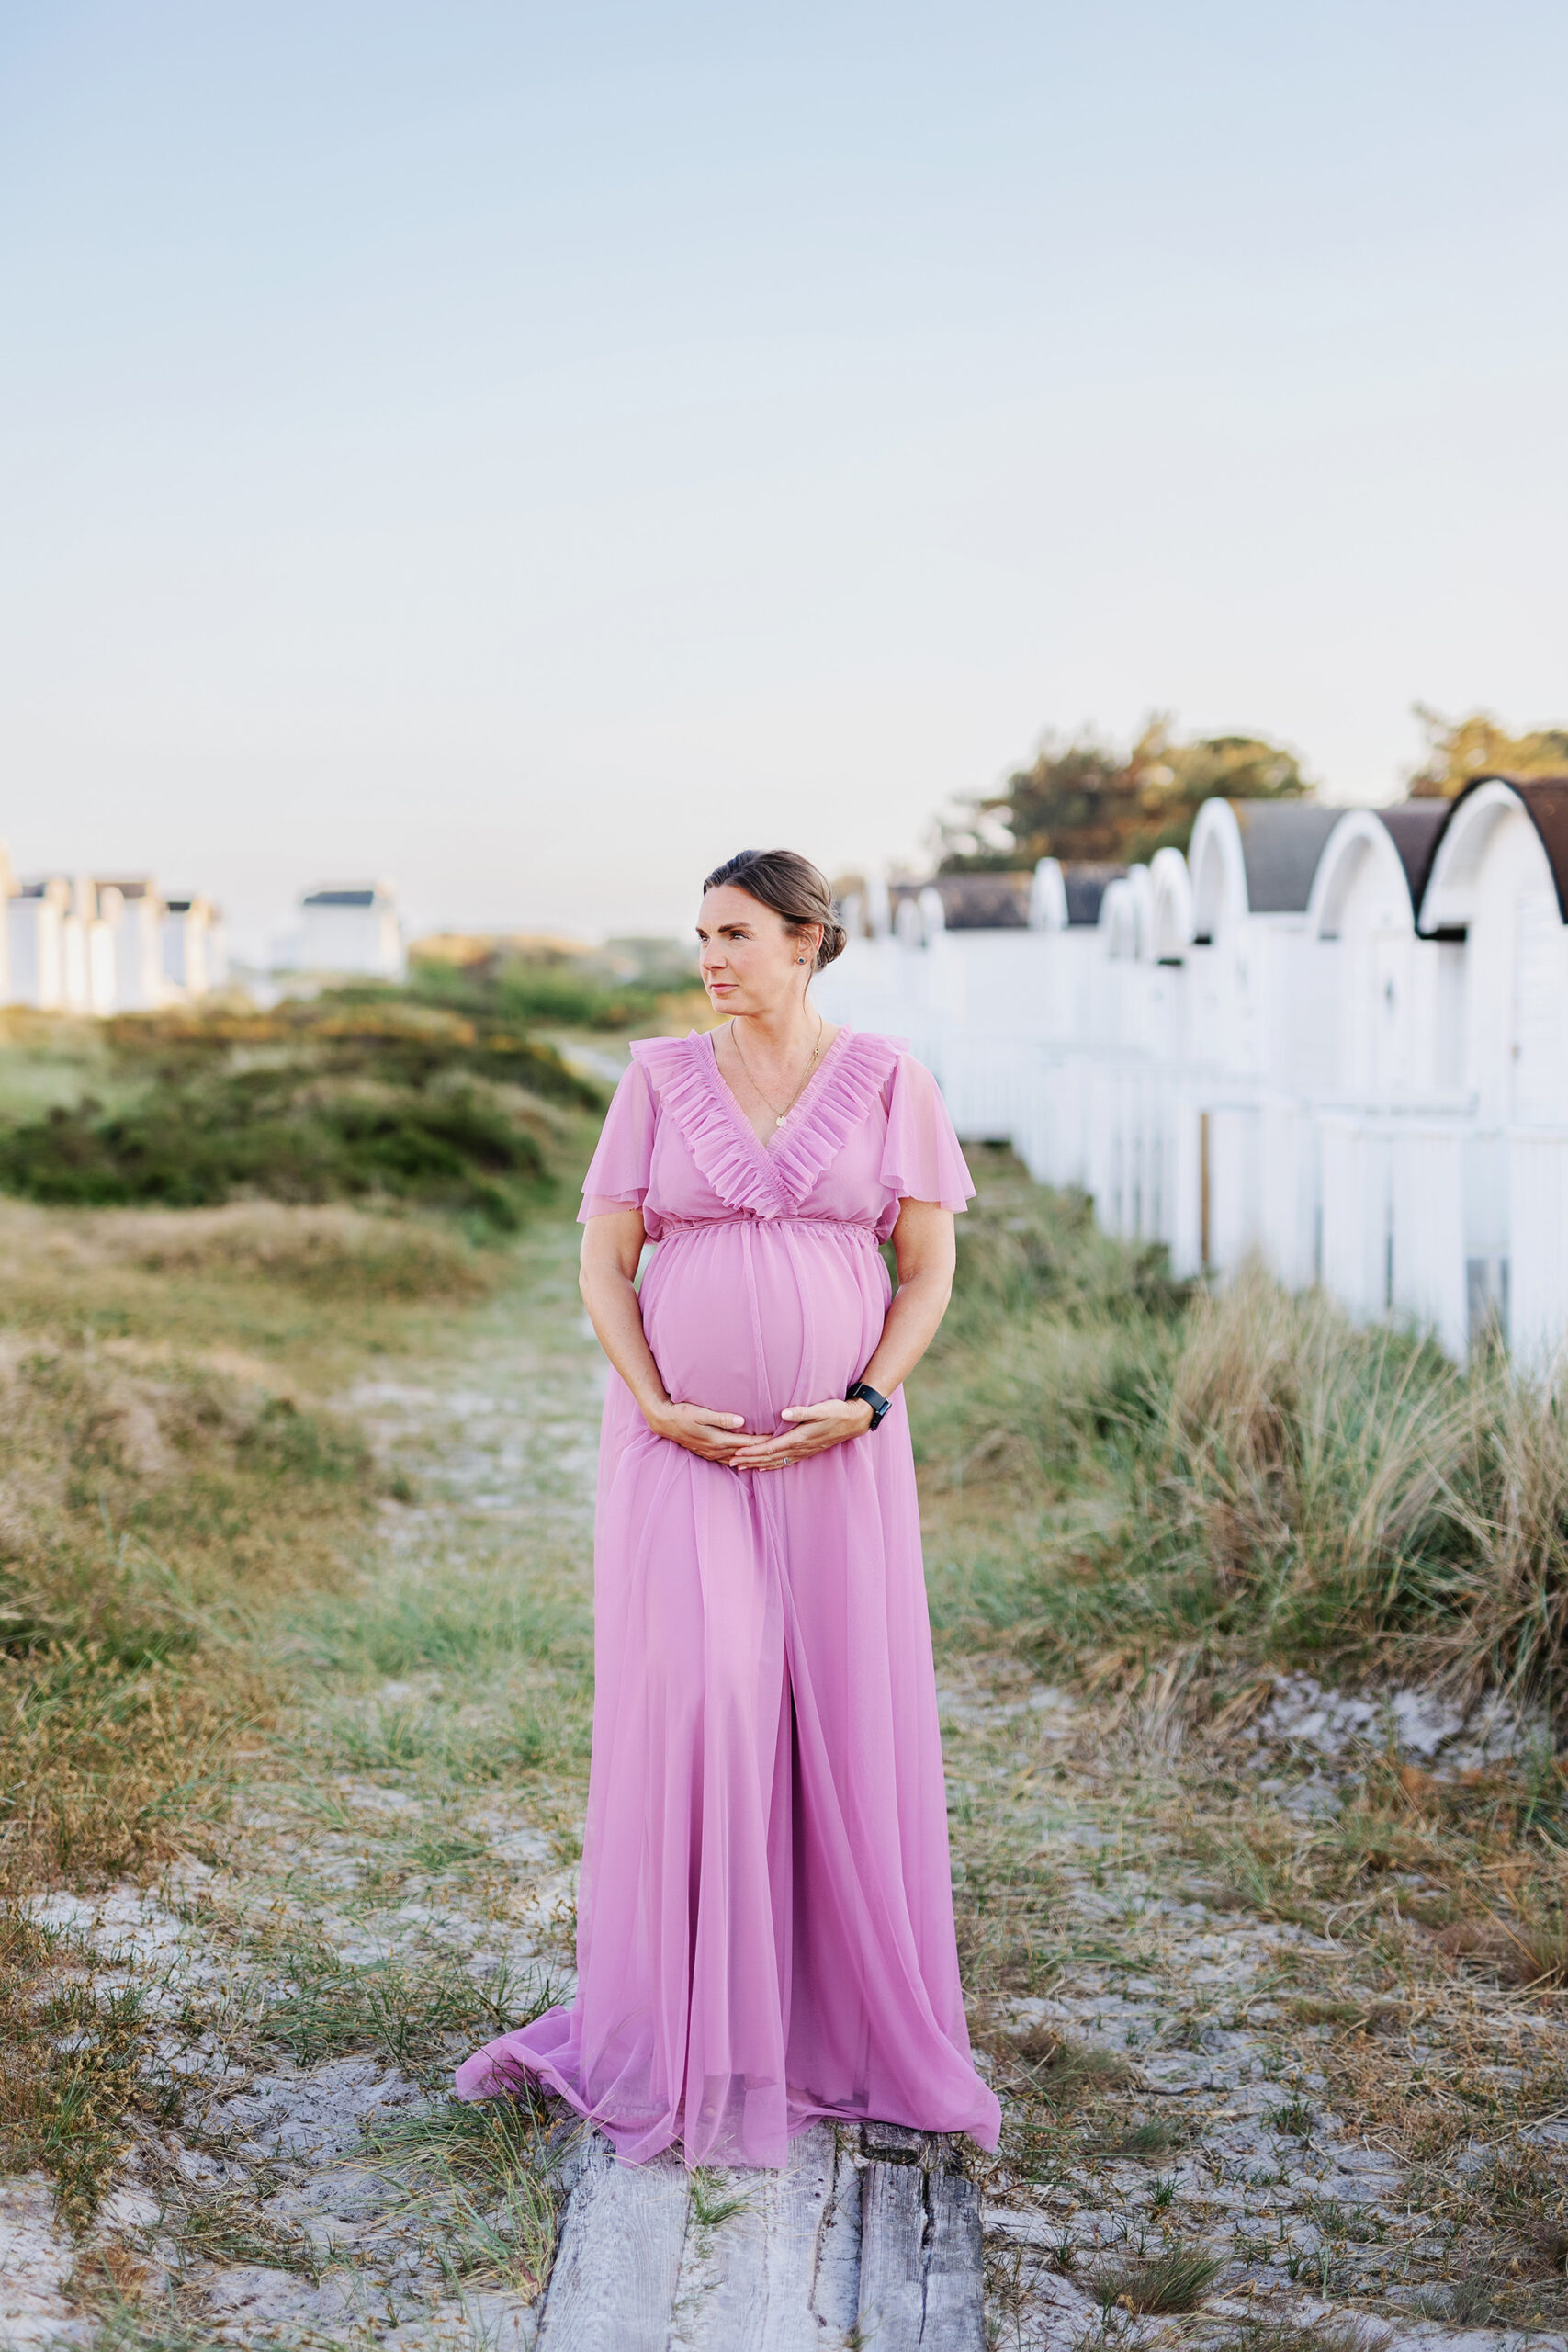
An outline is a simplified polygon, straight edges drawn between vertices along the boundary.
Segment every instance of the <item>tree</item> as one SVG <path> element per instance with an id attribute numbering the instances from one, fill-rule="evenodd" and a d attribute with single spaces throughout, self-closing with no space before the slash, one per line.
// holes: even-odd
<path id="1" fill-rule="evenodd" d="M 941 871 L 1028 869 L 1046 854 L 1070 862 L 1127 863 L 1146 858 L 1161 846 L 1186 848 L 1198 808 L 1207 797 L 1296 798 L 1310 794 L 1294 754 L 1263 739 L 1236 735 L 1177 741 L 1168 718 L 1156 716 L 1126 754 L 1089 736 L 1066 741 L 1047 734 L 1032 765 L 1012 774 L 1002 792 L 961 802 L 940 830 Z"/>
<path id="2" fill-rule="evenodd" d="M 1414 797 L 1452 797 L 1477 775 L 1498 774 L 1521 778 L 1568 775 L 1568 728 L 1549 728 L 1511 737 L 1490 713 L 1479 710 L 1451 722 L 1424 705 L 1416 704 L 1414 711 L 1427 739 L 1426 759 L 1409 779 L 1409 791 Z"/>

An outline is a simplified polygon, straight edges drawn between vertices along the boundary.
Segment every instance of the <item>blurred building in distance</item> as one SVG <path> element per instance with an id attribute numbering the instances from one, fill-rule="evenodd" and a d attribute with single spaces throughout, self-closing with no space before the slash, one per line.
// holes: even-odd
<path id="1" fill-rule="evenodd" d="M 1359 1317 L 1391 1317 L 1432 1330 L 1454 1355 L 1495 1333 L 1533 1365 L 1568 1351 L 1568 776 L 1478 776 L 1453 798 L 1348 810 L 1303 801 L 1207 800 L 1186 852 L 1161 847 L 1146 864 L 1076 869 L 1042 858 L 1032 876 L 944 875 L 925 885 L 868 883 L 843 899 L 849 947 L 817 984 L 829 1017 L 908 1037 L 939 1078 L 962 1136 L 1010 1142 L 1040 1181 L 1086 1190 L 1107 1230 L 1168 1247 L 1176 1272 L 1230 1274 L 1253 1252 L 1289 1287 L 1320 1283 Z"/>
<path id="2" fill-rule="evenodd" d="M 163 975 L 166 986 L 186 997 L 198 997 L 224 985 L 229 975 L 221 916 L 211 901 L 203 897 L 172 898 L 165 902 L 162 929 Z"/>
<path id="3" fill-rule="evenodd" d="M 150 876 L 104 878 L 97 885 L 99 905 L 110 925 L 114 957 L 113 1011 L 152 1011 L 169 1001 L 171 978 L 181 986 L 180 974 L 168 975 L 165 963 L 165 934 L 171 909 Z"/>
<path id="4" fill-rule="evenodd" d="M 225 984 L 229 974 L 220 910 L 206 899 L 165 899 L 150 876 L 103 878 L 51 875 L 17 882 L 0 846 L 0 1002 L 103 1017 L 118 1012 L 152 1010 L 204 994 Z"/>
<path id="5" fill-rule="evenodd" d="M 300 903 L 301 928 L 286 948 L 281 963 L 305 973 L 372 978 L 399 982 L 405 975 L 406 960 L 395 890 L 388 880 L 326 885 L 305 894 Z"/>

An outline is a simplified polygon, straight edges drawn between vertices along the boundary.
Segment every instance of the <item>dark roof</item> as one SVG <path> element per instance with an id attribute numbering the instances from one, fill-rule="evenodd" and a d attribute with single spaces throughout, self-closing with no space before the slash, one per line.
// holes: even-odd
<path id="1" fill-rule="evenodd" d="M 1003 871 L 942 875 L 933 883 L 942 899 L 946 925 L 951 930 L 1028 928 L 1032 876 L 1026 872 Z"/>
<path id="2" fill-rule="evenodd" d="M 374 888 L 327 888 L 307 894 L 302 903 L 307 907 L 368 908 L 376 903 L 378 894 Z"/>
<path id="3" fill-rule="evenodd" d="M 152 893 L 152 885 L 149 877 L 123 878 L 115 876 L 95 877 L 95 888 L 100 891 L 111 888 L 118 889 L 126 901 L 143 899 Z"/>
<path id="4" fill-rule="evenodd" d="M 924 888 L 934 888 L 942 900 L 945 927 L 953 931 L 1029 927 L 1033 875 L 1029 871 L 1004 870 L 938 875 L 928 884 L 913 881 L 894 882 L 888 885 L 889 904 L 895 910 L 903 900 L 917 899 Z M 1062 867 L 1069 926 L 1095 925 L 1107 885 L 1128 873 L 1126 865 L 1081 863 Z"/>
<path id="5" fill-rule="evenodd" d="M 1240 831 L 1247 889 L 1247 906 L 1250 913 L 1304 912 L 1324 844 L 1345 811 L 1340 808 L 1290 801 L 1234 800 L 1229 803 Z"/>
<path id="6" fill-rule="evenodd" d="M 1102 899 L 1111 882 L 1125 876 L 1129 868 L 1123 865 L 1085 862 L 1064 865 L 1062 869 L 1069 927 L 1092 926 L 1098 923 Z"/>
<path id="7" fill-rule="evenodd" d="M 1380 808 L 1374 812 L 1390 836 L 1404 870 L 1413 908 L 1418 915 L 1438 842 L 1449 819 L 1452 804 L 1439 800 L 1418 799 Z"/>
<path id="8" fill-rule="evenodd" d="M 1564 922 L 1568 922 L 1568 776 L 1522 780 L 1515 785 L 1536 828 L 1551 867 L 1560 912 Z"/>
<path id="9" fill-rule="evenodd" d="M 1447 807 L 1450 816 L 1470 794 L 1489 782 L 1503 782 L 1518 795 L 1538 833 L 1551 869 L 1561 917 L 1568 923 L 1568 775 L 1541 778 L 1523 778 L 1497 772 L 1473 778 Z"/>

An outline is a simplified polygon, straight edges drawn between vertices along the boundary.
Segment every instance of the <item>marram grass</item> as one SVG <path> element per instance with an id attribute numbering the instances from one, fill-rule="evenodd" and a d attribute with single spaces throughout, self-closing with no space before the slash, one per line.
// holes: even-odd
<path id="1" fill-rule="evenodd" d="M 1009 1640 L 1125 1684 L 1186 1658 L 1185 1673 L 1292 1663 L 1350 1673 L 1384 1669 L 1509 1689 L 1560 1712 L 1568 1701 L 1568 1406 L 1559 1389 L 1524 1375 L 1490 1351 L 1461 1369 L 1420 1333 L 1355 1326 L 1320 1293 L 1292 1298 L 1255 1266 L 1218 1290 L 1172 1285 L 1156 1257 L 1097 1234 L 1082 1200 L 1043 1193 L 1000 1153 L 982 1155 L 982 1196 L 962 1234 L 956 1300 L 930 1374 L 912 1390 L 928 1498 L 938 1628 Z"/>

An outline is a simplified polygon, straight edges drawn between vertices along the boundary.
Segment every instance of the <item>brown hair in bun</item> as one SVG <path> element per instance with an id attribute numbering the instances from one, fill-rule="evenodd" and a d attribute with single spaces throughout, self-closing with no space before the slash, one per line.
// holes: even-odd
<path id="1" fill-rule="evenodd" d="M 705 877 L 703 891 L 728 885 L 739 888 L 780 916 L 797 933 L 820 924 L 823 934 L 813 968 L 821 969 L 841 954 L 848 936 L 843 927 L 834 920 L 832 892 L 825 876 L 807 858 L 788 850 L 753 851 L 738 853 Z"/>

